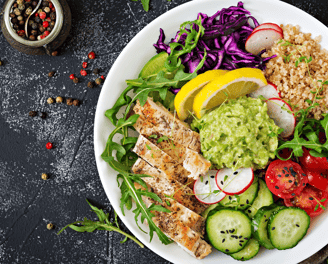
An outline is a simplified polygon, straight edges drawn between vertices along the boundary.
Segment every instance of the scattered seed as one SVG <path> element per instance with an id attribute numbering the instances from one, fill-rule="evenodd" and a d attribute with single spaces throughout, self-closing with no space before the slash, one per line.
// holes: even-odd
<path id="1" fill-rule="evenodd" d="M 274 187 L 277 189 L 279 189 L 279 187 L 277 186 Z"/>
<path id="2" fill-rule="evenodd" d="M 266 215 L 263 216 L 266 218 Z"/>
<path id="3" fill-rule="evenodd" d="M 241 237 L 243 236 L 239 236 L 239 239 L 243 238 Z"/>
<path id="4" fill-rule="evenodd" d="M 244 257 L 242 257 L 241 259 L 243 262 L 244 258 Z"/>
<path id="5" fill-rule="evenodd" d="M 248 240 L 248 238 L 246 237 L 243 239 Z"/>
<path id="6" fill-rule="evenodd" d="M 56 103 L 62 103 L 63 101 L 63 97 L 58 96 L 57 98 L 56 96 Z"/>
<path id="7" fill-rule="evenodd" d="M 227 249 L 224 251 L 229 252 L 229 250 Z"/>
<path id="8" fill-rule="evenodd" d="M 206 181 L 205 184 L 206 186 L 208 183 L 208 181 Z"/>
<path id="9" fill-rule="evenodd" d="M 213 176 L 210 176 L 212 179 L 216 177 L 212 175 Z"/>
<path id="10" fill-rule="evenodd" d="M 37 113 L 36 111 L 30 111 L 29 114 L 29 116 L 34 117 L 38 114 Z"/>
<path id="11" fill-rule="evenodd" d="M 296 186 L 299 184 L 295 181 L 294 185 L 295 183 L 295 187 Z"/>
<path id="12" fill-rule="evenodd" d="M 90 81 L 89 83 L 88 81 L 87 87 L 89 88 L 93 88 L 94 86 L 94 82 Z"/>
<path id="13" fill-rule="evenodd" d="M 251 213 L 251 210 L 248 210 L 249 213 Z"/>
<path id="14" fill-rule="evenodd" d="M 47 103 L 49 104 L 53 104 L 54 103 L 54 99 L 50 97 L 47 99 Z"/>
<path id="15" fill-rule="evenodd" d="M 296 225 L 297 227 L 301 227 L 297 224 Z"/>
<path id="16" fill-rule="evenodd" d="M 78 99 L 74 99 L 76 100 L 73 100 L 73 105 L 75 106 L 79 106 L 80 105 L 80 101 Z"/>
<path id="17" fill-rule="evenodd" d="M 51 71 L 48 73 L 48 77 L 53 77 L 55 75 L 55 71 Z"/>
<path id="18" fill-rule="evenodd" d="M 289 174 L 286 174 L 285 177 L 289 177 Z"/>
<path id="19" fill-rule="evenodd" d="M 288 171 L 288 168 L 286 167 L 283 168 L 287 171 Z"/>
<path id="20" fill-rule="evenodd" d="M 242 243 L 245 241 L 241 240 L 238 242 Z"/>
<path id="21" fill-rule="evenodd" d="M 71 98 L 67 98 L 66 103 L 66 104 L 70 106 L 73 105 L 73 99 Z"/>
<path id="22" fill-rule="evenodd" d="M 306 174 L 302 173 L 302 176 L 306 176 Z"/>
<path id="23" fill-rule="evenodd" d="M 233 197 L 229 196 L 229 200 L 232 200 L 232 198 Z"/>
<path id="24" fill-rule="evenodd" d="M 309 197 L 309 200 L 314 200 L 313 197 Z"/>
<path id="25" fill-rule="evenodd" d="M 223 244 L 225 241 L 225 237 L 222 241 Z"/>
<path id="26" fill-rule="evenodd" d="M 73 80 L 74 83 L 78 83 L 79 81 L 79 80 L 76 76 Z"/>
<path id="27" fill-rule="evenodd" d="M 48 223 L 50 224 L 47 224 L 47 229 L 50 230 L 54 228 L 54 225 L 52 223 Z"/>
<path id="28" fill-rule="evenodd" d="M 98 85 L 102 84 L 103 80 L 101 78 L 97 78 L 95 81 L 96 84 Z"/>
<path id="29" fill-rule="evenodd" d="M 51 55 L 53 56 L 57 56 L 58 55 L 58 51 L 53 51 Z"/>
<path id="30" fill-rule="evenodd" d="M 43 180 L 47 180 L 49 177 L 46 173 L 42 173 L 41 177 Z"/>
<path id="31" fill-rule="evenodd" d="M 303 183 L 303 186 L 305 186 L 305 183 Z"/>
<path id="32" fill-rule="evenodd" d="M 243 205 L 245 204 L 240 204 L 241 207 L 245 206 Z"/>
<path id="33" fill-rule="evenodd" d="M 292 193 L 292 196 L 295 196 L 295 193 Z"/>
<path id="34" fill-rule="evenodd" d="M 242 246 L 241 242 L 239 245 L 242 247 Z"/>
<path id="35" fill-rule="evenodd" d="M 221 185 L 225 184 L 222 182 L 224 181 L 219 182 L 221 183 Z"/>
<path id="36" fill-rule="evenodd" d="M 230 230 L 233 232 L 231 233 L 235 232 L 235 229 Z"/>
<path id="37" fill-rule="evenodd" d="M 275 230 L 275 227 L 272 227 L 272 230 Z"/>
<path id="38" fill-rule="evenodd" d="M 290 183 L 292 183 L 292 180 L 287 181 Z"/>
<path id="39" fill-rule="evenodd" d="M 247 204 L 249 204 L 249 200 L 247 198 L 246 203 Z"/>
<path id="40" fill-rule="evenodd" d="M 282 170 L 283 174 L 287 173 L 285 171 L 285 170 Z"/>
<path id="41" fill-rule="evenodd" d="M 266 222 L 270 219 L 266 219 L 265 222 Z"/>
<path id="42" fill-rule="evenodd" d="M 280 173 L 278 176 L 279 177 L 281 177 Z"/>
<path id="43" fill-rule="evenodd" d="M 97 75 L 101 72 L 100 71 L 98 68 L 95 68 L 93 71 L 94 74 Z"/>
<path id="44" fill-rule="evenodd" d="M 238 173 L 238 171 L 236 171 L 232 174 L 237 175 Z"/>
<path id="45" fill-rule="evenodd" d="M 225 234 L 225 232 L 224 231 L 220 231 L 220 233 Z"/>
<path id="46" fill-rule="evenodd" d="M 46 119 L 47 117 L 47 113 L 45 112 L 41 112 L 41 117 L 42 119 Z"/>

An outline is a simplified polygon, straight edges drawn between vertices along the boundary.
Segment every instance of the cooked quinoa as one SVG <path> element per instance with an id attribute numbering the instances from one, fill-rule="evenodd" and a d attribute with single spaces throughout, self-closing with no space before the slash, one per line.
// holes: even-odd
<path id="1" fill-rule="evenodd" d="M 321 45 L 318 43 L 322 40 L 320 36 L 313 39 L 311 37 L 311 33 L 301 33 L 298 26 L 286 25 L 287 26 L 280 25 L 284 33 L 284 39 L 297 46 L 300 52 L 297 52 L 295 46 L 282 46 L 281 43 L 276 42 L 270 51 L 266 52 L 261 56 L 268 57 L 275 54 L 278 56 L 272 59 L 267 63 L 267 67 L 265 73 L 267 80 L 277 85 L 283 99 L 291 104 L 296 110 L 308 108 L 309 104 L 304 100 L 309 99 L 313 102 L 315 95 L 310 92 L 312 91 L 316 92 L 316 87 L 320 86 L 319 80 L 325 81 L 328 80 L 328 53 L 326 49 L 321 49 Z M 317 119 L 322 118 L 321 114 L 327 112 L 328 100 L 328 86 L 325 85 L 322 92 L 318 95 L 324 99 L 316 100 L 320 105 L 311 111 L 311 114 Z M 301 57 L 300 53 L 308 58 L 312 56 L 312 61 L 308 64 L 309 66 L 311 76 L 309 75 L 306 63 L 304 62 L 299 63 L 298 67 L 295 66 L 295 62 L 297 58 Z M 290 54 L 292 51 L 295 56 L 290 56 L 290 61 L 288 62 L 284 61 L 284 56 Z"/>

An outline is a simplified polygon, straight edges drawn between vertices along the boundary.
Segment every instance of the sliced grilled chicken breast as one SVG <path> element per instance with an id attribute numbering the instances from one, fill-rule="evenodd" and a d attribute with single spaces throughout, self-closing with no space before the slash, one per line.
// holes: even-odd
<path id="1" fill-rule="evenodd" d="M 187 176 L 196 180 L 201 175 L 205 175 L 208 171 L 211 165 L 211 163 L 205 159 L 202 155 L 178 143 L 171 139 L 163 140 L 163 136 L 156 127 L 151 124 L 141 117 L 139 118 L 134 126 L 137 131 L 151 142 L 168 155 L 174 160 L 183 165 L 186 170 L 191 173 Z"/>
<path id="2" fill-rule="evenodd" d="M 136 162 L 132 168 L 132 171 L 137 174 L 146 174 L 152 176 L 143 178 L 143 179 L 147 184 L 156 194 L 165 196 L 169 196 L 176 200 L 180 203 L 194 212 L 200 215 L 207 207 L 206 205 L 199 202 L 195 197 L 193 193 L 192 189 L 185 185 L 184 185 L 168 176 L 165 173 L 158 170 L 150 165 L 145 161 L 139 158 Z"/>
<path id="3" fill-rule="evenodd" d="M 187 124 L 181 121 L 173 115 L 163 106 L 154 102 L 149 96 L 143 108 L 138 101 L 134 108 L 134 112 L 140 115 L 150 123 L 156 127 L 160 133 L 166 136 L 172 138 L 176 142 L 180 144 L 197 152 L 200 152 L 200 138 L 199 134 L 191 130 Z"/>

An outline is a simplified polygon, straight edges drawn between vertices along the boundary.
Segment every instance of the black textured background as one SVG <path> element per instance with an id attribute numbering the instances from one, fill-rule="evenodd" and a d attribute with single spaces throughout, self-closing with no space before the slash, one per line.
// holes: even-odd
<path id="1" fill-rule="evenodd" d="M 138 32 L 155 18 L 187 0 L 151 0 L 151 8 L 147 14 L 142 8 L 141 3 L 128 0 L 68 0 L 72 13 L 72 30 L 64 45 L 60 48 L 58 57 L 38 56 L 34 57 L 22 54 L 10 47 L 1 33 L 0 38 L 0 59 L 5 63 L 0 68 L 0 263 L 95 263 L 169 263 L 147 249 L 141 249 L 131 241 L 120 245 L 121 235 L 102 231 L 91 233 L 77 233 L 69 229 L 60 235 L 56 235 L 60 228 L 67 224 L 85 217 L 95 219 L 84 199 L 88 198 L 94 204 L 113 213 L 98 176 L 93 149 L 93 124 L 96 104 L 102 86 L 87 89 L 87 82 L 96 78 L 92 73 L 82 78 L 80 84 L 75 84 L 68 78 L 72 72 L 78 76 L 83 61 L 87 61 L 87 53 L 94 49 L 98 58 L 90 62 L 90 69 L 100 67 L 104 76 L 108 72 L 118 55 L 126 45 Z M 325 0 L 288 0 L 287 2 L 309 13 L 328 26 L 328 6 Z M 64 104 L 46 104 L 47 98 L 57 96 L 78 98 L 83 102 L 80 107 L 68 106 Z M 40 117 L 30 118 L 27 113 L 31 110 L 48 112 L 48 118 L 43 121 Z M 51 151 L 44 147 L 49 140 L 56 146 Z M 45 181 L 40 178 L 43 172 L 49 173 L 50 179 Z M 56 226 L 54 230 L 47 230 L 46 225 L 51 222 Z M 50 78 L 46 75 L 53 70 L 57 71 L 55 77 Z M 0 0 L 0 6 L 4 5 L 4 0 Z"/>

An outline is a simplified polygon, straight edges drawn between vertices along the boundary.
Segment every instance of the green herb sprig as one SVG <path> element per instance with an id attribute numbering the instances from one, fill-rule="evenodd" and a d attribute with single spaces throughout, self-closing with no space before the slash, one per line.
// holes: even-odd
<path id="1" fill-rule="evenodd" d="M 87 199 L 87 201 L 90 206 L 92 210 L 98 217 L 98 221 L 96 221 L 90 220 L 86 218 L 85 217 L 83 221 L 79 221 L 69 224 L 63 228 L 57 233 L 58 235 L 68 228 L 68 227 L 78 232 L 92 232 L 96 230 L 102 230 L 118 232 L 126 237 L 120 242 L 122 243 L 126 242 L 128 238 L 135 242 L 136 243 L 142 248 L 144 248 L 144 245 L 133 236 L 121 230 L 118 223 L 118 219 L 115 211 L 115 219 L 113 224 L 109 219 L 109 213 L 106 214 L 104 211 L 90 204 L 90 203 Z"/>
<path id="2" fill-rule="evenodd" d="M 141 0 L 141 2 L 145 11 L 148 12 L 149 10 L 149 8 L 150 0 Z M 139 0 L 130 0 L 136 2 Z M 166 0 L 169 2 L 171 2 L 171 0 Z"/>

